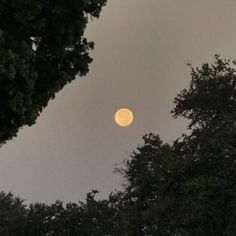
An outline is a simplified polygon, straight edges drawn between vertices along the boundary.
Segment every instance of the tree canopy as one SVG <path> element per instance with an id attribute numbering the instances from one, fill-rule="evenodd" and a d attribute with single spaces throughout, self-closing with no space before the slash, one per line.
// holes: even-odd
<path id="1" fill-rule="evenodd" d="M 117 170 L 122 174 L 124 179 L 123 190 L 111 193 L 107 199 L 101 200 L 96 199 L 97 190 L 88 193 L 85 202 L 63 204 L 60 200 L 50 205 L 37 203 L 26 206 L 20 198 L 16 198 L 12 194 L 0 193 L 0 233 L 6 236 L 17 235 L 21 236 L 36 235 L 48 235 L 67 236 L 71 235 L 92 236 L 176 236 L 234 236 L 236 228 L 236 126 L 235 122 L 236 102 L 236 72 L 234 68 L 234 63 L 216 56 L 213 64 L 204 63 L 201 68 L 191 68 L 192 74 L 189 88 L 182 91 L 175 99 L 175 107 L 172 112 L 175 117 L 182 116 L 190 120 L 189 133 L 183 135 L 171 144 L 164 143 L 159 136 L 152 133 L 143 136 L 143 144 L 138 146 L 126 159 L 123 166 Z"/>
<path id="2" fill-rule="evenodd" d="M 68 83 L 75 79 L 76 75 L 83 76 L 87 74 L 92 59 L 89 55 L 90 49 L 93 49 L 94 43 L 87 40 L 84 36 L 84 32 L 89 18 L 99 17 L 102 7 L 106 4 L 106 0 L 69 0 L 65 1 L 61 0 L 56 1 L 46 0 L 0 0 L 0 144 L 2 144 L 16 135 L 21 126 L 34 124 L 41 111 L 55 95 L 59 91 Z"/>
<path id="3" fill-rule="evenodd" d="M 226 119 L 235 118 L 236 106 L 236 71 L 234 67 L 236 62 L 220 58 L 220 56 L 216 54 L 214 63 L 210 64 L 209 63 L 205 63 L 200 67 L 195 68 L 191 66 L 191 80 L 190 84 L 189 89 L 183 89 L 177 96 L 174 101 L 176 106 L 172 111 L 175 117 L 181 116 L 185 118 L 190 119 L 190 128 L 193 126 L 203 127 L 207 127 L 211 124 L 215 126 L 217 121 L 225 122 Z"/>

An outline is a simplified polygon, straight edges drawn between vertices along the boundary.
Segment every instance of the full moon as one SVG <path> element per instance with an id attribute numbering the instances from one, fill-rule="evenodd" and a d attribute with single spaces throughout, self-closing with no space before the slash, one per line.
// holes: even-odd
<path id="1" fill-rule="evenodd" d="M 126 108 L 122 108 L 118 110 L 117 110 L 115 114 L 115 121 L 119 126 L 126 127 L 132 124 L 134 117 L 132 111 Z"/>

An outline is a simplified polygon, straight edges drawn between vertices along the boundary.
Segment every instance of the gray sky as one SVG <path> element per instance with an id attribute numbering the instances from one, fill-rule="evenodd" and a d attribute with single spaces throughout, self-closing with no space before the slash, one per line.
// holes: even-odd
<path id="1" fill-rule="evenodd" d="M 178 91 L 187 86 L 190 77 L 186 63 L 191 62 L 195 65 L 199 65 L 204 61 L 212 60 L 213 54 L 218 53 L 227 58 L 236 58 L 236 2 L 232 0 L 128 0 L 108 0 L 108 5 L 104 8 L 100 19 L 90 23 L 86 33 L 89 39 L 95 41 L 96 47 L 92 54 L 94 58 L 90 72 L 85 78 L 79 78 L 63 89 L 43 112 L 33 127 L 23 129 L 15 139 L 9 142 L 0 149 L 0 190 L 11 191 L 30 202 L 40 201 L 48 203 L 53 202 L 57 199 L 67 201 L 74 201 L 83 200 L 88 192 L 93 189 L 97 189 L 101 192 L 100 197 L 105 197 L 121 183 L 121 177 L 112 173 L 115 163 L 120 163 L 141 142 L 141 138 L 145 133 L 152 132 L 160 134 L 164 141 L 171 142 L 185 131 L 186 123 L 182 120 L 174 120 L 169 112 L 173 106 L 173 99 Z M 129 107 L 134 113 L 135 119 L 134 124 L 127 128 L 118 127 L 114 122 L 113 117 L 116 110 L 121 107 Z"/>

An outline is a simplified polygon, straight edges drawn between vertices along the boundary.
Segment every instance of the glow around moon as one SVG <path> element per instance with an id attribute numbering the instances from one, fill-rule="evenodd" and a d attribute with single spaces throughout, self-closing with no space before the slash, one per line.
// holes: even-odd
<path id="1" fill-rule="evenodd" d="M 126 108 L 122 108 L 118 110 L 117 110 L 115 114 L 115 121 L 119 126 L 126 127 L 132 124 L 134 117 L 132 111 Z"/>

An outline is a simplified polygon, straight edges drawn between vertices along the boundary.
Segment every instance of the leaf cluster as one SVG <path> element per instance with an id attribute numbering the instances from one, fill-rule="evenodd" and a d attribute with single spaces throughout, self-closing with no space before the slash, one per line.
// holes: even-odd
<path id="1" fill-rule="evenodd" d="M 21 126 L 34 124 L 41 111 L 55 95 L 59 91 L 68 83 L 75 79 L 77 75 L 82 76 L 87 74 L 92 59 L 89 55 L 89 51 L 94 48 L 94 43 L 87 40 L 84 36 L 84 32 L 89 18 L 99 17 L 102 7 L 106 4 L 106 0 L 70 0 L 64 1 L 60 0 L 56 1 L 44 0 L 24 0 L 20 1 L 12 0 L 1 0 L 0 3 L 0 144 L 2 144 L 16 135 Z"/>

